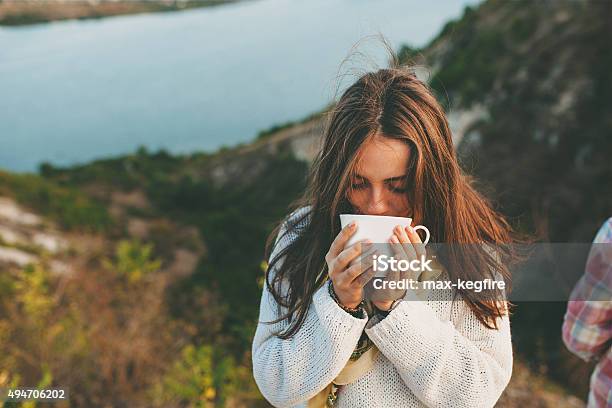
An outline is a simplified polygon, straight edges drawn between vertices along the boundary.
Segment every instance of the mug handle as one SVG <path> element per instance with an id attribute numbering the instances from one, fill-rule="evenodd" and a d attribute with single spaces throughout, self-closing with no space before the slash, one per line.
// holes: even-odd
<path id="1" fill-rule="evenodd" d="M 430 233 L 426 226 L 420 225 L 412 227 L 414 231 L 417 231 L 419 229 L 421 229 L 425 231 L 426 235 L 425 242 L 424 240 L 423 245 L 427 245 L 430 239 Z"/>

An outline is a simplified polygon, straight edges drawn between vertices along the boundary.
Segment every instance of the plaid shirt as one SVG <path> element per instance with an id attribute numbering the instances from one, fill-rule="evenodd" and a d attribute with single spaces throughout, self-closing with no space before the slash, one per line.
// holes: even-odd
<path id="1" fill-rule="evenodd" d="M 562 331 L 564 342 L 570 351 L 587 361 L 596 360 L 598 363 L 591 377 L 588 407 L 612 407 L 612 253 L 612 217 L 601 227 L 594 240 L 594 244 L 604 244 L 593 246 L 587 262 L 585 273 L 572 292 L 564 319 Z"/>

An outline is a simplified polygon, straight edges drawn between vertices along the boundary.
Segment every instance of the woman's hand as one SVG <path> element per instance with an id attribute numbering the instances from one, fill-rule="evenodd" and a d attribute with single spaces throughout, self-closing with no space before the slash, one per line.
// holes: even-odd
<path id="1" fill-rule="evenodd" d="M 370 280 L 374 274 L 371 263 L 362 261 L 360 255 L 373 244 L 368 240 L 360 241 L 352 245 L 344 247 L 352 235 L 357 231 L 357 225 L 353 222 L 341 230 L 332 243 L 325 257 L 328 266 L 329 276 L 332 281 L 334 291 L 342 305 L 348 308 L 354 308 L 358 306 L 363 298 L 363 287 Z"/>
<path id="2" fill-rule="evenodd" d="M 425 248 L 418 234 L 410 226 L 405 228 L 398 225 L 393 229 L 394 233 L 388 241 L 393 251 L 395 260 L 403 259 L 410 261 L 426 256 Z M 373 299 L 374 305 L 380 310 L 387 311 L 390 307 L 394 300 L 404 297 L 406 290 L 398 289 L 376 290 L 375 300 Z M 399 281 L 403 279 L 410 279 L 417 280 L 420 274 L 416 271 L 409 270 L 405 271 L 390 271 L 386 278 L 389 281 Z"/>

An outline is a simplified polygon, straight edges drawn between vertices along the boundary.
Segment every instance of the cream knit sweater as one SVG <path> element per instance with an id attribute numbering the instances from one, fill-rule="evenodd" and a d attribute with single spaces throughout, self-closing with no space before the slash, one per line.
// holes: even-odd
<path id="1" fill-rule="evenodd" d="M 426 301 L 403 301 L 382 321 L 375 317 L 356 318 L 341 309 L 330 296 L 326 284 L 317 290 L 303 325 L 293 338 L 286 340 L 277 339 L 273 334 L 287 326 L 286 320 L 272 325 L 262 323 L 278 318 L 277 305 L 264 284 L 260 308 L 259 320 L 252 346 L 253 371 L 255 380 L 264 397 L 276 407 L 307 407 L 307 401 L 329 384 L 343 369 L 364 330 L 380 351 L 372 369 L 356 381 L 339 389 L 336 407 L 489 407 L 495 404 L 511 377 L 513 359 L 509 319 L 506 315 L 499 322 L 500 330 L 491 330 L 482 325 L 463 301 L 441 298 L 447 291 L 434 291 Z M 270 258 L 297 236 L 298 231 L 289 234 L 279 241 L 278 236 Z M 293 217 L 300 215 L 309 208 L 304 207 L 289 215 Z M 282 227 L 279 236 L 286 230 L 286 222 Z"/>

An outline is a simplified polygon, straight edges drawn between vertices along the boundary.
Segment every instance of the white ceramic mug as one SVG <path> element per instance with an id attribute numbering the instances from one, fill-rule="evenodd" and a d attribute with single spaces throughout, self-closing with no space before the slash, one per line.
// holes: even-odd
<path id="1" fill-rule="evenodd" d="M 413 218 L 388 216 L 381 216 L 358 214 L 340 214 L 340 218 L 342 229 L 352 221 L 355 221 L 358 225 L 357 232 L 348 240 L 347 247 L 358 241 L 365 239 L 369 239 L 373 243 L 387 243 L 393 234 L 393 230 L 396 225 L 400 225 L 404 228 L 410 226 Z M 412 228 L 416 231 L 420 229 L 426 232 L 426 237 L 423 243 L 425 245 L 429 242 L 430 236 L 429 230 L 425 226 L 419 225 Z"/>

